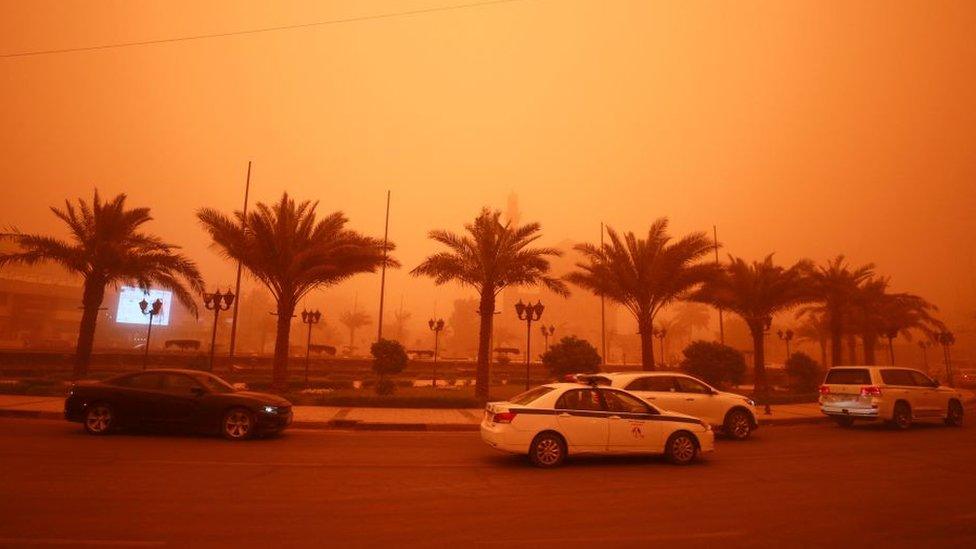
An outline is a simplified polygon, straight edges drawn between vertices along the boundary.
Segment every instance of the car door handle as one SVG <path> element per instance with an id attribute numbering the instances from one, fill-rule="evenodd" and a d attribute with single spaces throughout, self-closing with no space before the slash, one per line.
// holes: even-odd
<path id="1" fill-rule="evenodd" d="M 569 417 L 572 415 L 566 412 L 563 412 L 559 414 L 559 417 Z"/>
<path id="2" fill-rule="evenodd" d="M 689 401 L 695 401 L 695 399 L 693 398 L 687 398 L 684 400 Z"/>
<path id="3" fill-rule="evenodd" d="M 613 419 L 617 420 L 621 419 L 621 417 L 616 415 L 613 415 L 609 416 L 609 419 Z"/>

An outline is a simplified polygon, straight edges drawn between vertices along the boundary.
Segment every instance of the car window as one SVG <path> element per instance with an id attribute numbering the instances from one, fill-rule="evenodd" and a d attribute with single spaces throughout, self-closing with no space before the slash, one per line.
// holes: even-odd
<path id="1" fill-rule="evenodd" d="M 201 387 L 198 382 L 189 376 L 182 374 L 168 374 L 163 377 L 162 390 L 169 393 L 185 395 L 190 394 L 193 387 Z"/>
<path id="2" fill-rule="evenodd" d="M 551 387 L 540 386 L 519 394 L 509 400 L 509 402 L 519 405 L 527 405 L 555 389 Z"/>
<path id="3" fill-rule="evenodd" d="M 910 375 L 915 386 L 926 387 L 932 387 L 934 384 L 931 378 L 930 378 L 921 372 L 912 370 L 908 372 Z"/>
<path id="4" fill-rule="evenodd" d="M 914 386 L 915 384 L 910 372 L 908 370 L 892 369 L 881 369 L 881 378 L 886 385 L 903 386 Z"/>
<path id="5" fill-rule="evenodd" d="M 162 375 L 155 373 L 147 373 L 143 374 L 138 374 L 117 380 L 116 384 L 125 387 L 143 390 L 158 390 L 160 387 Z"/>
<path id="6" fill-rule="evenodd" d="M 872 383 L 869 370 L 864 368 L 832 368 L 828 373 L 824 384 L 853 385 L 871 385 Z"/>
<path id="7" fill-rule="evenodd" d="M 627 390 L 634 391 L 675 392 L 674 380 L 672 376 L 647 376 L 634 380 L 624 388 Z"/>
<path id="8" fill-rule="evenodd" d="M 603 410 L 597 391 L 594 389 L 577 389 L 570 390 L 563 394 L 558 400 L 556 405 L 556 409 L 600 411 Z"/>
<path id="9" fill-rule="evenodd" d="M 694 379 L 681 376 L 675 377 L 675 382 L 678 392 L 684 393 L 711 394 L 711 389 L 702 383 Z"/>
<path id="10" fill-rule="evenodd" d="M 236 392 L 236 389 L 231 385 L 222 379 L 212 374 L 202 372 L 192 375 L 196 380 L 204 385 L 209 391 L 216 393 L 231 393 Z"/>
<path id="11" fill-rule="evenodd" d="M 615 391 L 603 391 L 603 395 L 605 399 L 608 410 L 612 412 L 635 413 L 650 413 L 650 408 L 638 398 L 627 394 Z"/>

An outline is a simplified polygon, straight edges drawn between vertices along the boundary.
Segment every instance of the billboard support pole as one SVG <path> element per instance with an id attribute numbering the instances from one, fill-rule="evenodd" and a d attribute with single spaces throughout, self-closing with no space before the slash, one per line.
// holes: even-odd
<path id="1" fill-rule="evenodd" d="M 233 359 L 235 352 L 238 315 L 238 310 L 241 294 L 240 286 L 241 282 L 242 265 L 239 260 L 237 266 L 235 289 L 235 294 L 237 298 L 234 303 L 232 315 L 232 322 L 229 347 L 229 357 Z M 248 162 L 243 210 L 243 223 L 246 232 L 246 219 L 248 203 L 250 178 L 251 172 L 251 161 Z"/>

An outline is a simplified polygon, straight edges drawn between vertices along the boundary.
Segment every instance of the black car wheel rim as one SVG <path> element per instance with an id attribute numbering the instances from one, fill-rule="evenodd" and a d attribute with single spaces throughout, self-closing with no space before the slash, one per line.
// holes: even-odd
<path id="1" fill-rule="evenodd" d="M 743 413 L 738 413 L 733 415 L 731 423 L 733 435 L 737 438 L 743 438 L 749 435 L 750 429 L 750 423 Z"/>
<path id="2" fill-rule="evenodd" d="M 225 423 L 225 432 L 232 438 L 243 438 L 247 436 L 250 431 L 251 425 L 251 418 L 246 412 L 238 410 L 228 414 Z"/>
<path id="3" fill-rule="evenodd" d="M 106 432 L 110 427 L 112 418 L 111 411 L 107 406 L 101 405 L 96 405 L 90 409 L 86 415 L 86 425 L 90 431 L 97 433 Z"/>

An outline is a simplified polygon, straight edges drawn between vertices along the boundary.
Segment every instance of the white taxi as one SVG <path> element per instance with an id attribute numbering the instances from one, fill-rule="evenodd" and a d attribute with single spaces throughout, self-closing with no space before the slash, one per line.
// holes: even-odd
<path id="1" fill-rule="evenodd" d="M 504 402 L 488 402 L 480 428 L 482 439 L 493 448 L 505 452 L 528 455 L 534 465 L 546 468 L 560 466 L 568 455 L 589 454 L 663 454 L 674 464 L 689 464 L 702 454 L 714 450 L 714 435 L 708 423 L 684 414 L 663 411 L 623 390 L 579 383 L 554 383 L 537 387 Z"/>

